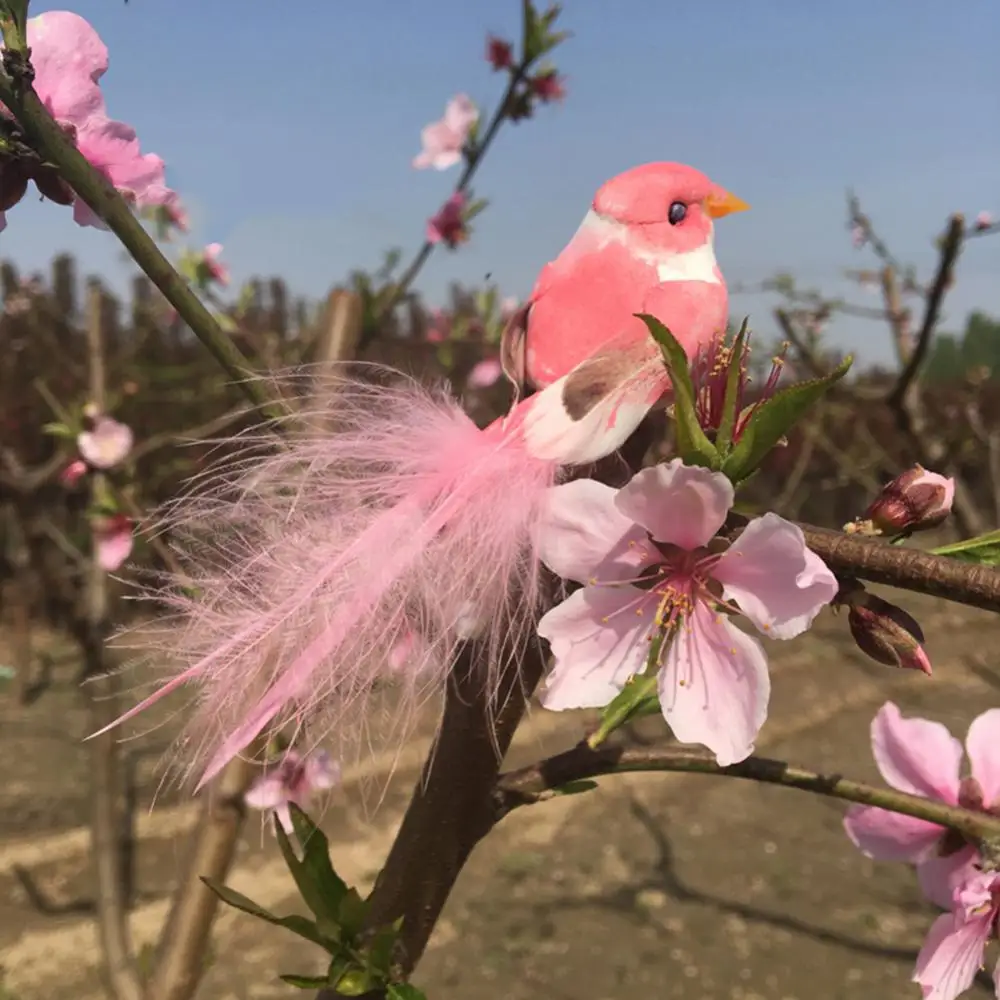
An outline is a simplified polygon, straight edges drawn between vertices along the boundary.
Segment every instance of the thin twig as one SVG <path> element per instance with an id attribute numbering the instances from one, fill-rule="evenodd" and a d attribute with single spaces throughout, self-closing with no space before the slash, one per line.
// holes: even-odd
<path id="1" fill-rule="evenodd" d="M 923 320 L 916 341 L 916 345 L 887 400 L 892 408 L 901 408 L 904 404 L 908 390 L 917 377 L 925 360 L 939 316 L 944 296 L 953 281 L 954 269 L 963 244 L 964 222 L 962 215 L 956 213 L 950 219 L 942 245 L 938 269 L 926 300 Z"/>
<path id="2" fill-rule="evenodd" d="M 90 759 L 92 852 L 96 878 L 98 923 L 104 958 L 112 991 L 117 1000 L 143 1000 L 143 989 L 134 960 L 129 933 L 120 837 L 121 770 L 118 743 L 114 733 L 105 733 L 88 741 Z M 86 681 L 82 688 L 88 704 L 89 725 L 92 733 L 102 729 L 117 716 L 120 679 L 116 672 L 107 672 L 105 645 L 108 628 L 109 597 L 107 575 L 100 565 L 96 553 L 97 540 L 92 532 L 92 548 L 87 586 L 86 624 L 81 630 Z M 97 284 L 89 286 L 86 321 L 91 401 L 101 410 L 105 404 L 105 378 L 103 344 L 103 292 Z M 104 476 L 96 473 L 92 479 L 92 495 L 95 502 L 100 500 L 104 484 Z"/>
<path id="3" fill-rule="evenodd" d="M 604 746 L 594 750 L 584 742 L 570 750 L 532 765 L 500 776 L 494 792 L 497 822 L 515 808 L 543 800 L 568 783 L 607 774 L 657 771 L 695 773 L 731 777 L 794 788 L 847 801 L 886 809 L 952 829 L 973 841 L 994 841 L 1000 838 L 1000 818 L 887 788 L 879 788 L 845 778 L 838 774 L 824 775 L 777 760 L 752 756 L 737 764 L 721 767 L 710 752 L 701 749 L 671 744 L 638 747 Z"/>

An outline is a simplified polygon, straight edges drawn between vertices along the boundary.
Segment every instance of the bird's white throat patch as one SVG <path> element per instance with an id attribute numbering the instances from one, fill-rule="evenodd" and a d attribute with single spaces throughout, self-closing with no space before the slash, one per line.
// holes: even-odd
<path id="1" fill-rule="evenodd" d="M 663 283 L 677 281 L 700 281 L 712 284 L 720 283 L 714 251 L 714 228 L 710 229 L 708 241 L 697 249 L 684 252 L 653 251 L 638 249 L 630 245 L 628 230 L 624 225 L 590 210 L 579 228 L 603 243 L 616 242 L 626 245 L 635 256 L 655 267 L 659 281 Z"/>

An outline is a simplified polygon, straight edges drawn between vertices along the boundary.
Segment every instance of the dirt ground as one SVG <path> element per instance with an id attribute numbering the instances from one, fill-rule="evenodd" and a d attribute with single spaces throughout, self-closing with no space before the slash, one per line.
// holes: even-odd
<path id="1" fill-rule="evenodd" d="M 906 867 L 874 864 L 859 856 L 841 831 L 842 805 L 796 791 L 694 775 L 606 776 L 595 791 L 517 810 L 478 848 L 461 879 L 415 979 L 432 1000 L 623 1000 L 630 997 L 752 1000 L 917 1000 L 920 991 L 909 980 L 916 951 L 933 917 Z M 0 691 L 0 741 L 7 776 L 0 793 L 0 1000 L 102 999 L 85 832 L 86 758 L 77 741 L 85 729 L 69 663 L 55 665 L 56 684 L 28 709 Z M 770 645 L 774 683 L 772 709 L 758 751 L 811 767 L 877 781 L 867 731 L 874 711 L 889 697 L 908 712 L 940 719 L 961 736 L 972 716 L 1000 701 L 999 625 L 992 616 L 907 597 L 901 600 L 923 622 L 935 668 L 933 679 L 869 664 L 850 644 L 845 622 L 827 615 L 808 638 Z M 321 956 L 299 939 L 233 911 L 224 911 L 216 926 L 212 962 L 198 996 L 204 1000 L 302 997 L 275 977 L 278 972 L 318 973 Z M 141 762 L 137 902 L 131 923 L 137 951 L 148 948 L 161 927 L 195 812 L 190 802 L 168 794 L 147 810 L 156 786 L 159 737 Z M 335 863 L 345 877 L 368 887 L 389 845 L 426 746 L 426 726 L 403 756 L 384 802 L 369 819 L 357 803 L 373 773 L 354 773 L 329 802 L 324 816 Z M 291 883 L 269 836 L 253 821 L 246 827 L 231 885 L 278 911 L 295 907 Z M 535 710 L 519 735 L 510 762 L 523 763 L 573 744 L 582 733 L 587 713 L 556 715 Z M 659 732 L 654 720 L 645 722 L 638 739 Z M 982 984 L 970 996 L 990 996 Z"/>

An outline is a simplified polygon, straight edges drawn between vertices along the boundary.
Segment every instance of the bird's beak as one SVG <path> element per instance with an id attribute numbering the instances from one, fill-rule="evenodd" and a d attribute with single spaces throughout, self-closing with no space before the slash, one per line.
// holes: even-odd
<path id="1" fill-rule="evenodd" d="M 739 198 L 720 188 L 707 197 L 705 203 L 707 214 L 715 220 L 735 212 L 745 211 L 750 208 L 749 204 Z"/>

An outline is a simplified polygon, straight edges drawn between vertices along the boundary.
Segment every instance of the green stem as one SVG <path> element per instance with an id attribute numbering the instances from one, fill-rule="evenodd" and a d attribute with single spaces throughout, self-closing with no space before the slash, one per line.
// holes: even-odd
<path id="1" fill-rule="evenodd" d="M 954 830 L 973 842 L 992 846 L 1000 840 L 1000 817 L 969 810 L 887 788 L 874 787 L 836 775 L 824 775 L 777 760 L 752 756 L 737 764 L 721 768 L 710 753 L 703 750 L 673 745 L 642 747 L 602 747 L 596 750 L 582 743 L 568 751 L 525 768 L 501 775 L 497 782 L 495 796 L 499 819 L 517 807 L 544 800 L 552 790 L 571 782 L 606 774 L 655 771 L 708 774 L 780 785 L 910 816 Z"/>
<path id="2" fill-rule="evenodd" d="M 60 174 L 79 196 L 107 225 L 124 246 L 137 264 L 163 294 L 190 328 L 247 396 L 269 420 L 285 416 L 283 407 L 266 392 L 263 382 L 253 377 L 251 365 L 164 255 L 121 196 L 104 176 L 91 165 L 55 122 L 30 85 L 0 73 L 0 100 L 8 107 L 23 129 L 30 143 L 43 159 L 58 168 Z"/>

